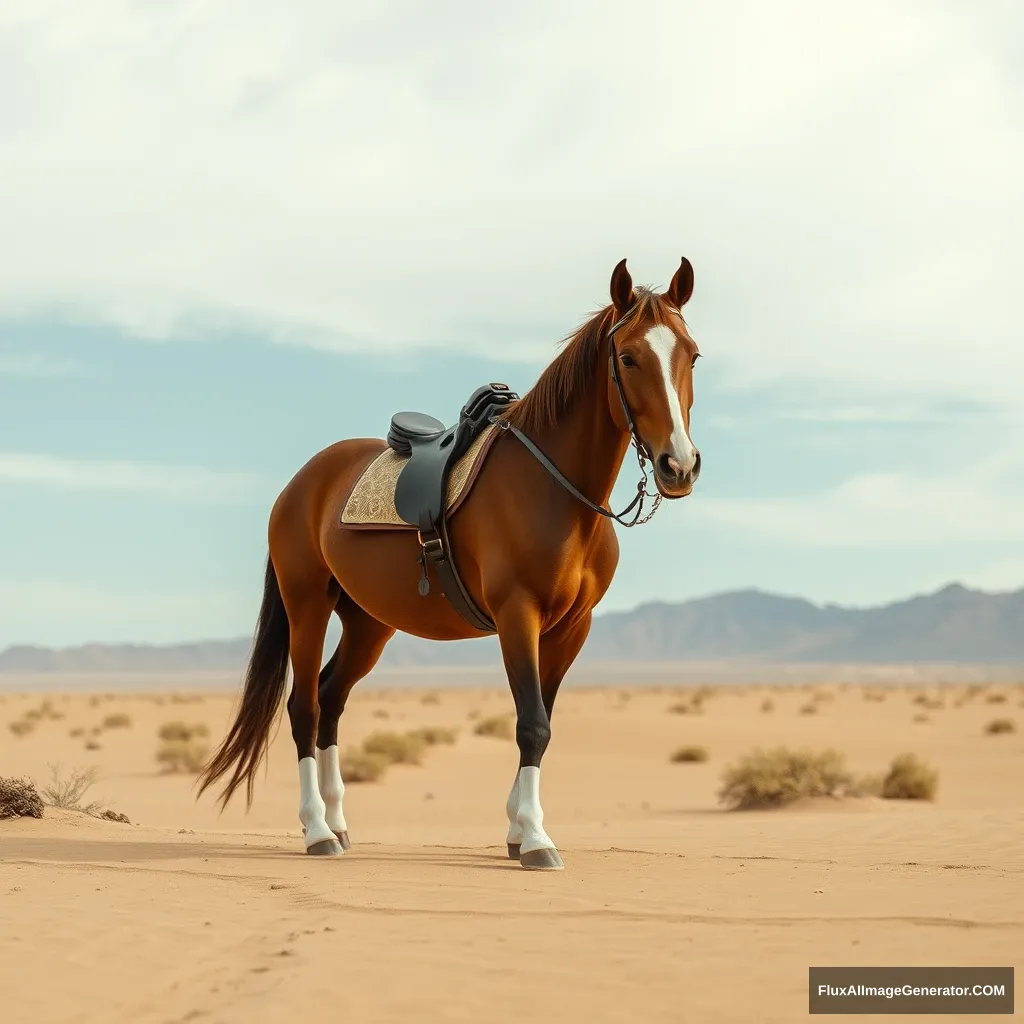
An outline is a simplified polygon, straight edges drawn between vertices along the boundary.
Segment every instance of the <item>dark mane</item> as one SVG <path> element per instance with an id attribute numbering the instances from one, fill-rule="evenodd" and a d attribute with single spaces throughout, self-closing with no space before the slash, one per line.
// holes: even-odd
<path id="1" fill-rule="evenodd" d="M 610 305 L 593 315 L 574 332 L 562 340 L 565 347 L 539 376 L 534 386 L 518 401 L 509 406 L 503 417 L 530 437 L 556 426 L 561 417 L 573 407 L 603 365 L 601 358 L 607 330 L 614 324 L 615 308 Z M 635 302 L 622 328 L 623 333 L 633 330 L 644 320 L 663 325 L 671 308 L 661 295 L 646 287 L 635 287 Z"/>

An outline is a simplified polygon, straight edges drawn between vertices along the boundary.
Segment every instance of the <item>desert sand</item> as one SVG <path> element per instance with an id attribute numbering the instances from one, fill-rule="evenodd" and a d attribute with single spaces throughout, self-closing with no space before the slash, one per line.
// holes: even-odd
<path id="1" fill-rule="evenodd" d="M 130 816 L 127 825 L 48 807 L 43 818 L 0 821 L 0 966 L 5 1022 L 268 1022 L 346 1019 L 356 1021 L 795 1021 L 806 1016 L 809 965 L 1020 965 L 1024 948 L 1024 733 L 986 734 L 986 722 L 1005 716 L 1024 726 L 1024 688 L 1003 684 L 887 688 L 884 700 L 868 700 L 863 686 L 775 687 L 718 687 L 696 715 L 670 712 L 686 691 L 675 688 L 588 687 L 582 669 L 560 694 L 543 771 L 544 823 L 561 849 L 565 872 L 527 872 L 506 857 L 504 803 L 518 761 L 514 741 L 473 734 L 480 718 L 511 710 L 511 697 L 500 689 L 356 689 L 342 723 L 342 747 L 376 730 L 436 725 L 459 729 L 454 745 L 429 748 L 421 765 L 393 765 L 378 783 L 349 784 L 344 802 L 354 848 L 339 859 L 303 855 L 294 751 L 286 723 L 279 730 L 250 812 L 239 797 L 221 815 L 210 793 L 196 803 L 190 774 L 163 774 L 155 759 L 158 728 L 168 722 L 204 723 L 216 743 L 231 714 L 234 695 L 48 693 L 48 710 L 24 736 L 8 729 L 45 699 L 38 693 L 0 695 L 0 776 L 27 776 L 44 785 L 51 771 L 95 766 L 99 778 L 86 798 Z M 935 802 L 846 798 L 764 811 L 726 811 L 716 798 L 722 768 L 752 748 L 779 744 L 841 749 L 856 772 L 883 772 L 894 755 L 912 750 L 937 768 L 941 780 Z M 672 750 L 688 742 L 708 748 L 706 763 L 670 764 Z M 126 714 L 131 724 L 105 729 L 105 717 Z M 914 703 L 925 692 L 942 708 Z"/>

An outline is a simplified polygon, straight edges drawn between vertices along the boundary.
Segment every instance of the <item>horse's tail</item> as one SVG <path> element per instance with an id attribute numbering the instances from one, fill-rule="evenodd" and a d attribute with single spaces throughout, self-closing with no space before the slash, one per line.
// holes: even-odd
<path id="1" fill-rule="evenodd" d="M 229 732 L 199 777 L 198 795 L 233 768 L 231 776 L 219 800 L 223 809 L 242 782 L 246 783 L 247 805 L 251 807 L 255 775 L 267 752 L 271 730 L 285 692 L 289 659 L 289 624 L 273 563 L 268 555 L 265 576 L 264 592 L 241 700 Z"/>

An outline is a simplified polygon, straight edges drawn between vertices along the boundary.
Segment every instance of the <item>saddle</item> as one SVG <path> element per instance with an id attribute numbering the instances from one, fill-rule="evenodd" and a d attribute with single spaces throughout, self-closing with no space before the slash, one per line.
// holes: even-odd
<path id="1" fill-rule="evenodd" d="M 466 590 L 452 558 L 445 505 L 450 469 L 488 426 L 500 410 L 520 397 L 502 383 L 491 383 L 476 389 L 462 408 L 457 422 L 451 428 L 425 413 L 405 411 L 393 414 L 386 442 L 398 455 L 408 460 L 398 476 L 394 495 L 395 509 L 402 520 L 417 528 L 421 551 L 418 561 L 424 571 L 417 589 L 422 597 L 430 593 L 429 567 L 433 568 L 443 593 L 464 619 L 481 632 L 495 633 L 494 623 L 479 610 Z"/>

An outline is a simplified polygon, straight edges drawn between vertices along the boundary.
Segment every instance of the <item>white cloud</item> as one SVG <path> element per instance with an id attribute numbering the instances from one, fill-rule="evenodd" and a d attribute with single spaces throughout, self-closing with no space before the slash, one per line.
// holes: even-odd
<path id="1" fill-rule="evenodd" d="M 285 340 L 331 346 L 447 344 L 506 356 L 550 354 L 552 342 L 605 296 L 611 267 L 625 254 L 637 279 L 665 284 L 683 252 L 696 264 L 697 288 L 690 318 L 707 358 L 724 361 L 737 385 L 808 380 L 859 397 L 919 395 L 1014 403 L 1024 371 L 1019 290 L 1024 201 L 1017 179 L 1024 160 L 1023 86 L 1012 42 L 1023 30 L 1020 4 L 913 3 L 881 0 L 846 6 L 802 0 L 632 4 L 559 3 L 335 4 L 326 2 L 141 5 L 120 0 L 73 4 L 9 0 L 0 10 L 1 311 L 110 321 L 150 337 L 233 324 L 259 328 Z"/>
<path id="2" fill-rule="evenodd" d="M 128 586 L 115 589 L 92 586 L 71 580 L 45 579 L 18 580 L 0 579 L 0 605 L 5 611 L 0 626 L 0 650 L 15 644 L 62 646 L 96 642 L 134 642 L 165 643 L 249 635 L 253 628 L 260 598 L 259 586 L 243 589 L 206 586 L 187 591 L 134 590 Z M 74 609 L 74 615 L 54 615 L 60 610 Z"/>
<path id="3" fill-rule="evenodd" d="M 71 459 L 39 454 L 9 453 L 0 452 L 0 484 L 7 482 L 50 486 L 77 491 L 90 490 L 136 493 L 189 501 L 219 501 L 245 497 L 259 492 L 262 483 L 259 477 L 245 473 L 216 471 L 208 468 L 115 460 Z"/>
<path id="4" fill-rule="evenodd" d="M 1024 454 L 1008 450 L 969 464 L 953 463 L 938 473 L 924 474 L 891 472 L 854 474 L 833 488 L 816 494 L 769 498 L 697 498 L 692 512 L 697 523 L 733 526 L 751 535 L 800 548 L 863 548 L 884 557 L 885 549 L 919 549 L 943 545 L 1000 544 L 1024 544 Z M 1012 579 L 1012 567 L 1007 567 L 1000 579 Z"/>

